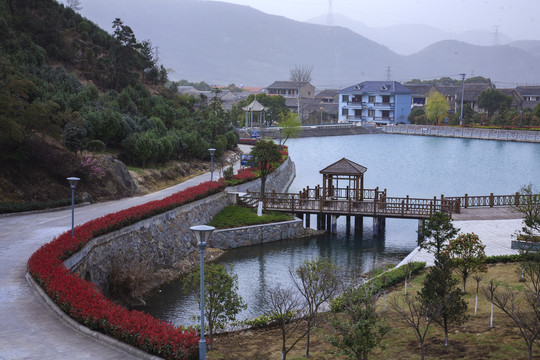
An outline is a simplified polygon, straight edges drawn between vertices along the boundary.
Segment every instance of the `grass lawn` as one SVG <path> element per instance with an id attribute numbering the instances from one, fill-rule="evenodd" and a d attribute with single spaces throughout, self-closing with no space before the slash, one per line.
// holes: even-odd
<path id="1" fill-rule="evenodd" d="M 213 218 L 209 225 L 221 229 L 263 224 L 286 221 L 293 220 L 294 217 L 286 213 L 267 211 L 263 211 L 263 216 L 259 217 L 256 209 L 243 207 L 235 205 L 231 205 L 226 207 Z"/>
<path id="2" fill-rule="evenodd" d="M 430 327 L 425 344 L 425 359 L 529 359 L 525 343 L 514 324 L 506 315 L 496 308 L 494 312 L 494 328 L 490 329 L 490 303 L 483 297 L 481 289 L 479 294 L 477 316 L 473 317 L 476 291 L 476 282 L 469 276 L 467 283 L 465 299 L 468 304 L 469 319 L 462 326 L 449 328 L 449 347 L 444 347 L 444 331 L 435 325 Z M 264 329 L 248 330 L 217 336 L 214 340 L 214 348 L 207 353 L 207 359 L 230 359 L 277 360 L 281 359 L 281 347 L 280 331 L 274 327 Z M 368 359 L 420 359 L 420 348 L 412 329 L 405 324 L 396 314 L 389 310 L 385 312 L 383 298 L 380 297 L 378 310 L 392 328 L 391 332 L 383 340 L 384 350 L 377 348 Z M 330 359 L 347 359 L 333 354 L 334 349 L 326 339 L 333 329 L 325 319 L 334 314 L 325 314 L 311 340 L 310 349 L 310 358 L 315 360 Z M 492 279 L 502 281 L 517 289 L 523 289 L 524 285 L 519 280 L 516 270 L 519 264 L 490 264 L 480 283 L 480 289 Z M 300 341 L 286 358 L 296 360 L 305 359 L 305 341 Z M 427 270 L 423 270 L 408 286 L 408 292 L 420 291 Z M 403 294 L 403 283 L 388 291 L 387 298 Z M 540 360 L 540 347 L 538 343 L 533 347 L 533 357 Z"/>

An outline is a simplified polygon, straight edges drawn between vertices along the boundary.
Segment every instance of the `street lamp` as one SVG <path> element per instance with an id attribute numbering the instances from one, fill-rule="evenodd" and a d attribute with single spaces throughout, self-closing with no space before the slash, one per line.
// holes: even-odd
<path id="1" fill-rule="evenodd" d="M 211 183 L 213 180 L 213 164 L 214 152 L 217 150 L 213 148 L 209 148 L 211 149 L 207 149 L 210 151 L 211 157 Z"/>
<path id="2" fill-rule="evenodd" d="M 322 127 L 323 123 L 323 107 L 320 107 L 320 124 Z"/>
<path id="3" fill-rule="evenodd" d="M 279 131 L 279 138 L 280 150 L 282 150 L 282 129 L 280 126 Z"/>
<path id="4" fill-rule="evenodd" d="M 215 229 L 214 227 L 206 225 L 191 226 L 190 229 L 194 234 L 196 238 L 198 246 L 200 250 L 200 287 L 201 291 L 200 296 L 200 317 L 201 321 L 200 328 L 199 355 L 199 360 L 206 360 L 206 344 L 204 332 L 204 253 L 207 242 L 210 236 Z"/>
<path id="5" fill-rule="evenodd" d="M 74 195 L 75 189 L 80 178 L 74 177 L 70 177 L 66 179 L 69 181 L 69 182 L 72 193 L 72 237 L 74 237 Z"/>

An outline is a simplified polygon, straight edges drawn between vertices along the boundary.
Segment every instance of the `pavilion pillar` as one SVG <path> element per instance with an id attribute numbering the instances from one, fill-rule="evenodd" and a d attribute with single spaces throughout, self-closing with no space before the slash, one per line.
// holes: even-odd
<path id="1" fill-rule="evenodd" d="M 384 233 L 386 219 L 387 218 L 383 217 L 375 216 L 377 217 L 373 217 L 373 233 L 374 237 L 378 237 L 382 234 Z"/>
<path id="2" fill-rule="evenodd" d="M 331 219 L 331 232 L 332 234 L 336 234 L 337 232 L 337 220 L 339 216 L 337 215 L 333 215 L 329 216 Z"/>

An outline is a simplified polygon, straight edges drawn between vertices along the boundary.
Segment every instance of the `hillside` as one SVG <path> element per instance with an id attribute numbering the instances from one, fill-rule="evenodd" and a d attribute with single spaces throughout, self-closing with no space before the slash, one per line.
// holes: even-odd
<path id="1" fill-rule="evenodd" d="M 144 4 L 140 1 L 119 0 L 112 3 L 101 0 L 95 0 L 84 5 L 83 13 L 107 30 L 117 13 L 143 37 L 151 38 L 154 44 L 159 46 L 160 58 L 164 65 L 173 69 L 172 78 L 223 84 L 233 83 L 266 86 L 277 80 L 288 79 L 290 69 L 296 64 L 309 64 L 314 66 L 312 77 L 314 85 L 322 88 L 331 87 L 341 88 L 360 81 L 385 79 L 387 67 L 391 68 L 392 79 L 403 81 L 424 76 L 431 78 L 466 73 L 491 78 L 494 82 L 513 83 L 540 83 L 540 71 L 537 66 L 538 58 L 522 50 L 514 48 L 472 45 L 456 47 L 459 42 L 447 41 L 436 43 L 410 56 L 402 56 L 375 42 L 348 29 L 339 26 L 331 27 L 294 21 L 283 17 L 266 14 L 249 7 L 214 1 L 176 0 L 163 0 L 143 12 L 138 10 Z M 438 40 L 432 29 L 423 28 L 410 37 L 401 37 L 402 47 L 413 48 L 417 46 L 417 37 Z M 407 29 L 402 27 L 391 29 L 395 33 L 407 33 Z M 461 34 L 466 39 L 471 39 L 476 34 Z M 454 55 L 457 50 L 459 58 Z"/>
<path id="2" fill-rule="evenodd" d="M 237 136 L 214 99 L 197 99 L 181 96 L 163 86 L 167 81 L 167 71 L 159 66 L 150 41 L 139 42 L 131 28 L 119 19 L 115 20 L 113 35 L 108 33 L 72 10 L 52 0 L 10 0 L 0 2 L 0 145 L 0 202 L 48 201 L 70 196 L 66 176 L 76 176 L 82 178 L 77 189 L 89 199 L 103 200 L 133 195 L 137 190 L 124 164 L 142 167 L 157 165 L 164 167 L 174 161 L 174 169 L 169 176 L 188 177 L 190 169 L 200 170 L 200 165 L 191 166 L 179 163 L 205 160 L 209 158 L 208 148 L 215 147 L 217 157 L 236 146 Z"/>

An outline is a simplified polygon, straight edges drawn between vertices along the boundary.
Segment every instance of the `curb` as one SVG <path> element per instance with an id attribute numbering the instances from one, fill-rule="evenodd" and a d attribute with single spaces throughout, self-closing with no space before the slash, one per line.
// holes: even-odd
<path id="1" fill-rule="evenodd" d="M 44 302 L 58 316 L 62 322 L 85 335 L 93 338 L 98 341 L 116 348 L 140 359 L 147 360 L 163 360 L 163 358 L 157 357 L 135 347 L 120 341 L 114 338 L 99 332 L 90 329 L 72 319 L 58 307 L 35 281 L 27 271 L 25 277 L 30 285 Z"/>
<path id="2" fill-rule="evenodd" d="M 37 210 L 22 212 L 8 213 L 4 214 L 0 214 L 0 218 L 7 217 L 25 215 L 44 213 L 57 212 L 71 209 L 71 205 L 63 207 L 48 209 Z M 81 203 L 74 205 L 74 208 L 78 208 L 92 204 L 89 202 L 83 202 L 85 203 Z"/>

